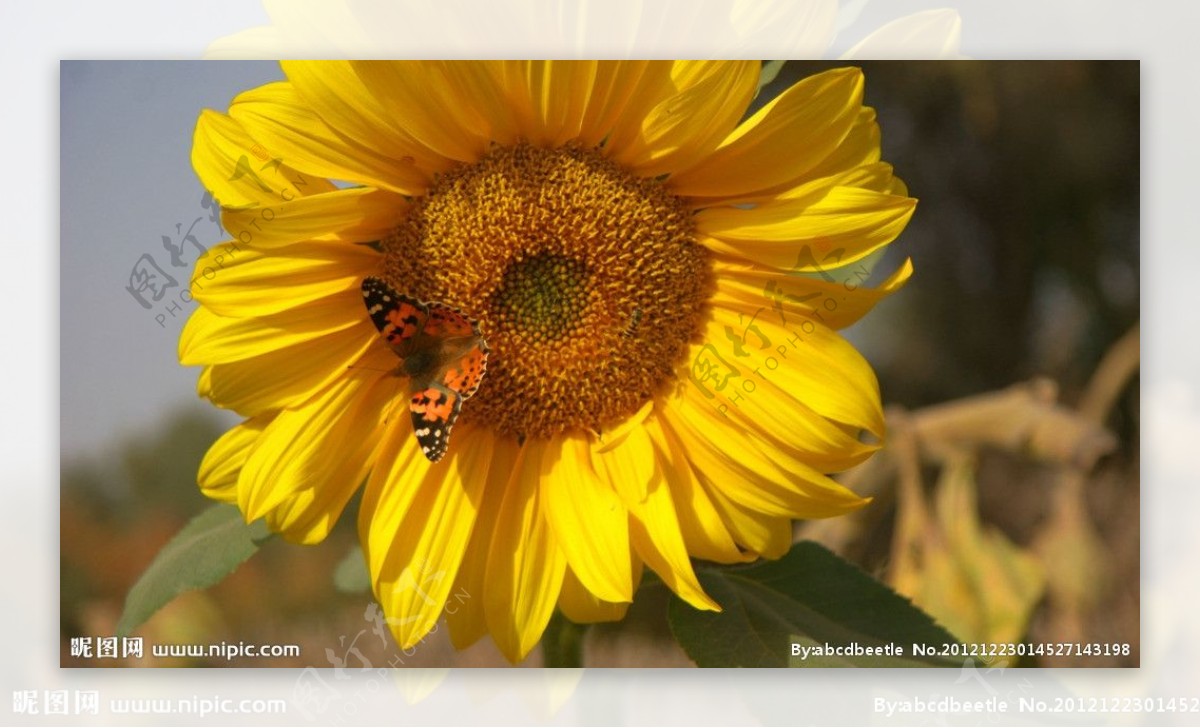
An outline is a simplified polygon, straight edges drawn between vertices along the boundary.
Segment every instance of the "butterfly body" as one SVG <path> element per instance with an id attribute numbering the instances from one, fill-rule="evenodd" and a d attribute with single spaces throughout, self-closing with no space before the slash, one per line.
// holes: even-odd
<path id="1" fill-rule="evenodd" d="M 410 400 L 409 405 L 415 436 L 425 455 L 432 463 L 440 460 L 447 450 L 450 432 L 460 413 L 463 402 L 476 392 L 486 369 L 488 349 L 476 323 L 454 308 L 438 303 L 426 303 L 398 293 L 380 278 L 368 277 L 363 280 L 362 291 L 368 313 L 380 336 L 401 360 L 392 374 L 409 380 Z"/>

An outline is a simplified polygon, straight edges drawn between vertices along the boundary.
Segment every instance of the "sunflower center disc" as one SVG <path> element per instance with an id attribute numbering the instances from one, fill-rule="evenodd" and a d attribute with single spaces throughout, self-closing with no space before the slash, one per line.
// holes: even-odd
<path id="1" fill-rule="evenodd" d="M 415 202 L 406 221 L 382 242 L 386 258 L 384 275 L 397 290 L 420 299 L 453 305 L 478 322 L 490 349 L 487 372 L 479 390 L 463 409 L 462 420 L 484 423 L 505 434 L 546 438 L 572 429 L 602 430 L 619 422 L 669 385 L 691 339 L 697 334 L 710 283 L 709 253 L 694 241 L 690 216 L 683 204 L 655 181 L 637 178 L 593 151 L 572 147 L 545 149 L 523 144 L 495 148 L 479 161 L 438 178 L 426 196 Z"/>

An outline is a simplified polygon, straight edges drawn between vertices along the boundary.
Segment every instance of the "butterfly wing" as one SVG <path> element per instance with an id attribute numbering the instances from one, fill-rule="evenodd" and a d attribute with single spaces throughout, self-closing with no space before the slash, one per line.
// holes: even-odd
<path id="1" fill-rule="evenodd" d="M 447 348 L 452 353 L 442 365 L 436 380 L 449 389 L 457 393 L 465 400 L 477 391 L 486 370 L 488 348 L 476 324 L 457 310 L 435 304 L 430 306 L 430 315 L 425 330 L 441 337 L 461 340 L 463 345 Z"/>
<path id="2" fill-rule="evenodd" d="M 426 457 L 432 462 L 440 460 L 448 448 L 450 432 L 459 415 L 464 401 L 475 393 L 485 372 L 488 349 L 476 325 L 458 311 L 436 304 L 431 304 L 429 317 L 424 330 L 426 334 L 443 340 L 443 353 L 453 352 L 451 356 L 443 363 L 433 381 L 424 389 L 414 393 L 410 403 L 413 419 L 414 433 Z"/>
<path id="3" fill-rule="evenodd" d="M 448 306 L 437 304 L 431 304 L 429 308 L 429 316 L 425 330 L 429 335 L 445 338 L 467 337 L 480 335 L 476 324 L 472 322 L 461 312 Z"/>
<path id="4" fill-rule="evenodd" d="M 424 389 L 413 393 L 410 402 L 410 409 L 415 437 L 425 456 L 432 462 L 437 463 L 444 455 L 448 446 L 450 432 L 459 415 L 464 398 L 454 391 L 440 384 L 435 383 Z"/>
<path id="5" fill-rule="evenodd" d="M 407 359 L 419 351 L 434 358 L 437 367 L 427 372 L 422 365 L 413 370 L 411 396 L 409 406 L 415 436 L 425 456 L 432 462 L 438 462 L 447 452 L 450 432 L 461 411 L 462 403 L 478 389 L 485 370 L 488 350 L 477 325 L 457 310 L 440 304 L 427 304 L 397 293 L 380 278 L 368 277 L 363 280 L 361 288 L 368 314 L 382 337 L 401 359 Z"/>
<path id="6" fill-rule="evenodd" d="M 460 356 L 448 364 L 441 373 L 440 380 L 444 386 L 460 394 L 463 399 L 471 397 L 478 389 L 486 370 L 487 354 L 486 346 L 480 338 Z"/>
<path id="7" fill-rule="evenodd" d="M 419 301 L 397 293 L 380 278 L 368 277 L 363 280 L 361 287 L 366 307 L 370 318 L 382 337 L 399 357 L 406 358 L 412 353 L 416 338 L 426 326 L 430 317 L 429 307 Z"/>

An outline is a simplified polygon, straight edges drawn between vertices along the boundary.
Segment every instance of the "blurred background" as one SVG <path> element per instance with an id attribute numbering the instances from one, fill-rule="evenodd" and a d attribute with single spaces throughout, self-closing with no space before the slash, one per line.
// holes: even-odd
<path id="1" fill-rule="evenodd" d="M 846 333 L 876 368 L 889 416 L 888 448 L 865 466 L 839 477 L 876 502 L 853 517 L 797 525 L 797 538 L 817 539 L 909 596 L 967 642 L 1070 641 L 1131 644 L 1129 656 L 1024 658 L 1019 666 L 1137 666 L 1139 650 L 1139 65 L 1135 62 L 960 62 L 864 62 L 867 104 L 878 110 L 884 155 L 920 202 L 913 220 L 876 269 L 877 281 L 910 256 L 916 271 L 907 287 Z M 191 223 L 202 247 L 222 239 L 188 163 L 191 130 L 201 107 L 222 108 L 237 91 L 281 77 L 274 63 L 64 63 L 62 75 L 63 351 L 89 351 L 89 356 L 62 359 L 61 624 L 63 666 L 98 663 L 70 657 L 70 637 L 114 635 L 125 594 L 165 542 L 208 503 L 195 488 L 195 471 L 206 449 L 233 421 L 194 397 L 195 371 L 179 368 L 173 349 L 189 305 L 160 322 L 166 303 L 145 310 L 125 289 L 132 264 L 150 252 L 169 273 L 160 237 L 179 242 Z M 152 643 L 252 642 L 301 645 L 302 658 L 204 662 L 148 658 L 111 661 L 121 665 L 382 666 L 397 657 L 410 666 L 506 665 L 489 641 L 457 654 L 439 629 L 409 655 L 371 633 L 370 595 L 334 588 L 334 571 L 355 549 L 353 505 L 325 544 L 301 548 L 274 540 L 218 587 L 181 596 L 137 631 Z M 599 666 L 688 665 L 666 632 L 664 593 L 648 588 L 621 625 L 590 630 L 585 664 Z M 789 62 L 758 99 L 764 101 L 802 76 L 844 63 Z M 99 195 L 88 169 L 112 169 L 130 201 Z M 110 312 L 88 324 L 67 314 L 80 310 Z M 136 219 L 121 211 L 150 210 Z"/>

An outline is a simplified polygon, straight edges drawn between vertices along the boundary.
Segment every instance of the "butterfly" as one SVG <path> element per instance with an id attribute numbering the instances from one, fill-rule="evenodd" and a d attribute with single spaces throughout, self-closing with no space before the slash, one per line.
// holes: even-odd
<path id="1" fill-rule="evenodd" d="M 409 379 L 410 399 L 409 405 L 415 436 L 425 456 L 432 462 L 438 462 L 447 451 L 450 432 L 460 414 L 463 402 L 476 392 L 484 376 L 489 350 L 477 324 L 458 310 L 440 303 L 427 303 L 399 294 L 380 278 L 366 277 L 361 286 L 367 312 L 380 335 L 401 361 L 392 374 Z"/>

